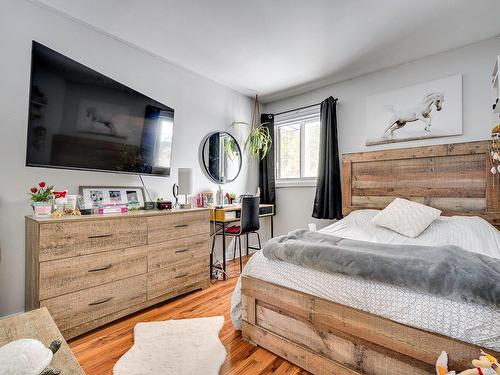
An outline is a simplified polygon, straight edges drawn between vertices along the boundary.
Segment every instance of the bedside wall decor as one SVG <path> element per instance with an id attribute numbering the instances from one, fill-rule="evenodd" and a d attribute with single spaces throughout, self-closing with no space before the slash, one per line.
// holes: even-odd
<path id="1" fill-rule="evenodd" d="M 448 77 L 367 97 L 366 103 L 366 145 L 368 146 L 414 140 L 418 140 L 449 136 L 462 134 L 462 75 Z"/>
<path id="2" fill-rule="evenodd" d="M 495 62 L 495 63 L 491 78 L 491 83 L 492 109 L 494 113 L 500 113 L 500 107 L 499 103 L 500 97 L 500 89 L 499 80 L 500 74 L 499 70 L 500 64 L 500 56 L 498 56 Z"/>
<path id="3" fill-rule="evenodd" d="M 494 175 L 500 174 L 500 123 L 492 129 L 491 139 L 489 143 L 491 162 L 492 168 L 491 166 L 490 172 Z"/>

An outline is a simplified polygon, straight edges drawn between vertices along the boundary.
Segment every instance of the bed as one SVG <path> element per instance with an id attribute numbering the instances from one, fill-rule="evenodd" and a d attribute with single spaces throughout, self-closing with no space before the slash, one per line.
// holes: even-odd
<path id="1" fill-rule="evenodd" d="M 461 370 L 470 367 L 470 361 L 478 356 L 480 347 L 486 348 L 494 355 L 500 355 L 500 310 L 483 306 L 448 300 L 435 296 L 338 274 L 328 274 L 277 261 L 271 261 L 258 252 L 248 263 L 233 295 L 232 318 L 236 325 L 240 325 L 245 339 L 270 351 L 315 374 L 434 374 L 434 363 L 443 349 L 450 355 L 450 368 Z M 429 246 L 451 243 L 469 250 L 500 258 L 499 234 L 493 225 L 499 225 L 499 182 L 488 172 L 491 167 L 487 141 L 343 155 L 343 210 L 346 218 L 322 230 L 335 236 L 384 243 L 416 243 Z M 443 215 L 416 239 L 410 239 L 371 224 L 371 217 L 397 196 L 418 201 L 443 210 Z"/>

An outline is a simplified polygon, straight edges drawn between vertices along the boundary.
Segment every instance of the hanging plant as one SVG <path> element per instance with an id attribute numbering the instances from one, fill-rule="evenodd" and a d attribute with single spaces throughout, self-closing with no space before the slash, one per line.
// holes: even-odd
<path id="1" fill-rule="evenodd" d="M 261 160 L 265 158 L 270 148 L 272 143 L 272 139 L 268 128 L 264 125 L 266 124 L 262 124 L 252 128 L 244 144 L 245 150 L 248 148 L 249 154 L 253 157 L 259 157 Z"/>
<path id="2" fill-rule="evenodd" d="M 244 149 L 249 151 L 250 157 L 259 157 L 261 160 L 265 158 L 271 147 L 272 142 L 272 138 L 268 128 L 266 127 L 267 123 L 260 123 L 260 106 L 257 94 L 256 94 L 254 109 L 252 117 L 252 122 L 250 132 L 244 144 Z"/>

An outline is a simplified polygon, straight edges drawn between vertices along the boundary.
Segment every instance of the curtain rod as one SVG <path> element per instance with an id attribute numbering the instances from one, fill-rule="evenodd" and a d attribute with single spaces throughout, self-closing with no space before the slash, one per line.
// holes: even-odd
<path id="1" fill-rule="evenodd" d="M 318 103 L 317 103 L 301 107 L 288 110 L 273 114 L 276 115 L 274 116 L 285 114 L 287 113 L 296 111 L 313 107 L 321 105 L 321 102 L 320 102 Z M 338 99 L 339 98 L 335 98 L 334 101 L 337 101 Z"/>

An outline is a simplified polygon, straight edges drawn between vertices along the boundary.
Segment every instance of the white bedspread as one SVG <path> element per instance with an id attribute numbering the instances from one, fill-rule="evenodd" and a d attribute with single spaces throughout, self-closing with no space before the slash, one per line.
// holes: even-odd
<path id="1" fill-rule="evenodd" d="M 420 293 L 389 285 L 338 274 L 320 272 L 280 261 L 267 260 L 259 250 L 249 261 L 244 269 L 243 274 L 310 294 L 388 318 L 403 324 L 438 333 L 500 352 L 500 311 L 489 307 L 454 301 L 428 294 Z M 370 220 L 379 211 L 375 210 L 360 210 L 352 213 L 345 218 L 320 231 L 341 237 L 381 243 L 435 245 L 454 244 L 468 250 L 484 254 L 493 257 L 500 258 L 500 236 L 498 231 L 483 219 L 476 217 L 443 217 L 438 219 L 417 238 L 410 239 L 390 230 L 373 225 Z M 231 318 L 236 328 L 241 329 L 241 308 L 240 279 L 232 295 L 231 308 Z"/>

